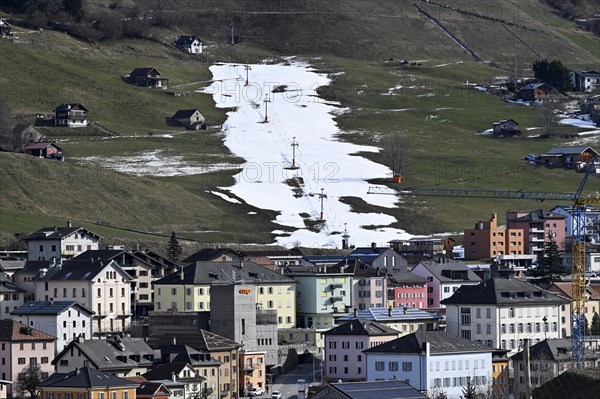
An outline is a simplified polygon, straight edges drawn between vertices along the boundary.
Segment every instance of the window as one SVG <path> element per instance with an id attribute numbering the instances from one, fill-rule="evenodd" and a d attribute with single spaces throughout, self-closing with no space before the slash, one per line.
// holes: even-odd
<path id="1" fill-rule="evenodd" d="M 86 292 L 85 288 L 82 288 L 82 297 L 86 298 L 84 297 L 86 297 Z"/>
<path id="2" fill-rule="evenodd" d="M 118 399 L 117 393 L 116 391 L 112 391 L 111 394 L 111 399 Z"/>
<path id="3" fill-rule="evenodd" d="M 378 361 L 376 362 L 375 363 L 375 367 L 376 371 L 384 371 L 384 362 L 382 361 Z"/>
<path id="4" fill-rule="evenodd" d="M 481 308 L 476 308 L 476 318 L 481 318 Z"/>
<path id="5" fill-rule="evenodd" d="M 461 337 L 467 339 L 471 340 L 471 331 L 469 330 L 461 330 Z"/>
<path id="6" fill-rule="evenodd" d="M 43 364 L 47 364 L 49 360 L 48 357 L 42 357 L 41 359 L 41 363 Z"/>
<path id="7" fill-rule="evenodd" d="M 98 399 L 105 399 L 105 397 L 104 392 L 99 392 L 98 395 Z"/>
<path id="8" fill-rule="evenodd" d="M 329 348 L 332 349 L 336 349 L 336 346 L 337 342 L 335 341 L 330 341 L 329 344 Z"/>
<path id="9" fill-rule="evenodd" d="M 357 342 L 355 343 L 356 345 L 356 349 L 363 349 L 363 342 Z"/>
<path id="10" fill-rule="evenodd" d="M 101 298 L 102 294 L 101 288 L 98 288 L 97 291 L 97 297 L 100 298 Z"/>
<path id="11" fill-rule="evenodd" d="M 515 309 L 513 308 L 509 308 L 509 317 L 515 317 Z"/>
<path id="12" fill-rule="evenodd" d="M 471 309 L 462 307 L 460 310 L 461 316 L 461 325 L 470 325 L 471 323 Z"/>
<path id="13" fill-rule="evenodd" d="M 24 365 L 26 362 L 26 358 L 24 357 L 19 357 L 18 360 L 18 364 L 20 365 Z"/>
<path id="14" fill-rule="evenodd" d="M 398 362 L 394 361 L 388 363 L 389 371 L 398 371 Z"/>
<path id="15" fill-rule="evenodd" d="M 408 372 L 412 371 L 412 362 L 403 362 L 402 365 L 402 371 Z"/>
<path id="16" fill-rule="evenodd" d="M 177 290 L 176 288 L 172 288 L 171 290 L 171 294 L 173 295 L 177 295 Z"/>

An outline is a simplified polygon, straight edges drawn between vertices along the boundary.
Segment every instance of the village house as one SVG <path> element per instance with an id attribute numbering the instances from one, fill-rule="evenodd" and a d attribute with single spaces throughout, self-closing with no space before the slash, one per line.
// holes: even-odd
<path id="1" fill-rule="evenodd" d="M 407 269 L 407 262 L 403 257 L 392 248 L 388 247 L 379 247 L 373 242 L 370 247 L 360 247 L 356 248 L 348 255 L 346 259 L 348 263 L 359 261 L 366 264 L 375 269 L 379 268 L 384 273 L 391 275 L 408 270 Z"/>
<path id="2" fill-rule="evenodd" d="M 336 323 L 341 323 L 359 318 L 359 319 L 377 322 L 395 330 L 401 335 L 405 335 L 419 330 L 434 331 L 439 329 L 442 322 L 442 317 L 430 312 L 424 310 L 406 307 L 399 307 L 393 308 L 390 307 L 386 308 L 371 308 L 360 311 L 356 310 L 352 313 L 336 317 Z"/>
<path id="3" fill-rule="evenodd" d="M 513 354 L 522 349 L 523 339 L 528 338 L 538 343 L 545 338 L 560 338 L 564 327 L 561 317 L 561 306 L 571 302 L 564 297 L 517 279 L 492 278 L 474 286 L 463 286 L 449 298 L 442 301 L 446 308 L 446 314 L 447 332 L 487 346 L 507 349 Z"/>
<path id="4" fill-rule="evenodd" d="M 146 67 L 144 68 L 136 68 L 126 77 L 129 82 L 137 86 L 147 87 L 152 88 L 159 88 L 166 89 L 168 84 L 168 79 L 162 77 L 160 73 L 156 68 L 150 67 Z"/>
<path id="5" fill-rule="evenodd" d="M 64 155 L 62 147 L 58 146 L 55 142 L 46 142 L 42 141 L 29 144 L 24 148 L 24 152 L 29 155 L 35 156 L 41 158 L 54 159 L 64 161 Z"/>
<path id="6" fill-rule="evenodd" d="M 412 273 L 427 279 L 427 309 L 438 309 L 444 307 L 441 301 L 452 296 L 462 285 L 476 285 L 481 282 L 481 278 L 474 273 L 465 263 L 458 261 L 451 260 L 440 263 L 429 261 L 420 263 L 411 270 Z"/>
<path id="7" fill-rule="evenodd" d="M 0 320 L 6 319 L 10 319 L 10 312 L 16 309 L 25 303 L 26 290 L 20 288 L 12 281 L 7 276 L 4 272 L 0 272 Z"/>
<path id="8" fill-rule="evenodd" d="M 276 310 L 278 327 L 282 328 L 296 326 L 296 282 L 291 278 L 275 272 L 250 261 L 242 261 L 222 261 L 204 262 L 196 261 L 178 272 L 154 281 L 154 309 L 158 311 L 173 310 L 184 312 L 210 311 L 211 291 L 213 286 L 243 280 L 245 284 L 253 285 L 254 305 L 264 310 Z"/>
<path id="9" fill-rule="evenodd" d="M 539 258 L 545 248 L 545 244 L 551 240 L 555 241 L 559 250 L 565 250 L 565 217 L 561 215 L 539 209 L 531 212 L 524 212 L 510 211 L 506 212 L 506 227 L 509 229 L 522 229 L 524 240 L 524 254 L 531 254 L 535 255 Z"/>
<path id="10" fill-rule="evenodd" d="M 239 262 L 245 259 L 245 255 L 241 252 L 234 249 L 228 248 L 204 248 L 187 257 L 182 261 L 186 264 L 189 264 L 193 262 L 232 262 L 234 263 Z"/>
<path id="11" fill-rule="evenodd" d="M 426 260 L 438 260 L 444 258 L 448 259 L 453 257 L 453 249 L 456 241 L 450 236 L 440 235 L 436 235 L 421 237 L 413 237 L 407 240 L 403 240 L 397 239 L 389 241 L 390 246 L 406 260 L 409 266 L 414 266 L 420 262 Z"/>
<path id="12" fill-rule="evenodd" d="M 239 363 L 240 372 L 239 383 L 240 384 L 239 389 L 240 394 L 244 396 L 249 396 L 249 392 L 257 388 L 260 388 L 266 391 L 266 369 L 267 363 L 265 360 L 265 351 L 252 351 L 241 349 L 239 353 L 240 354 Z"/>
<path id="13" fill-rule="evenodd" d="M 34 261 L 28 260 L 23 267 L 15 272 L 12 278 L 17 286 L 25 291 L 25 301 L 32 301 L 36 300 L 36 289 L 35 280 L 43 269 L 48 270 L 57 264 L 56 260 L 52 261 L 48 260 L 40 261 Z"/>
<path id="14" fill-rule="evenodd" d="M 11 28 L 12 28 L 8 21 L 4 18 L 0 18 L 0 37 L 7 37 L 11 36 Z"/>
<path id="15" fill-rule="evenodd" d="M 111 261 L 115 261 L 119 266 L 133 278 L 131 285 L 131 302 L 132 306 L 131 310 L 136 317 L 147 316 L 148 312 L 153 309 L 153 302 L 152 283 L 153 279 L 152 274 L 154 268 L 151 264 L 130 252 L 124 250 L 110 249 L 94 250 L 87 251 L 73 258 L 75 260 L 96 259 L 104 262 L 107 264 Z"/>
<path id="16" fill-rule="evenodd" d="M 474 385 L 484 388 L 492 381 L 492 354 L 494 349 L 448 333 L 439 331 L 429 332 L 420 330 L 416 332 L 365 350 L 367 369 L 367 377 L 368 381 L 387 380 L 402 380 L 419 390 L 430 392 L 435 389 L 443 390 L 449 399 L 457 399 L 463 396 L 463 389 L 469 378 Z"/>
<path id="17" fill-rule="evenodd" d="M 22 373 L 26 373 L 29 367 L 39 367 L 40 377 L 44 379 L 54 371 L 53 367 L 50 363 L 54 355 L 54 345 L 55 337 L 13 320 L 6 319 L 0 321 L 0 359 L 2 359 L 2 367 L 0 367 L 0 379 L 12 382 L 12 389 L 9 385 L 8 398 L 20 398 L 30 396 L 26 391 L 22 392 L 19 388 L 19 378 Z"/>
<path id="18" fill-rule="evenodd" d="M 379 323 L 364 319 L 356 318 L 322 333 L 325 341 L 325 373 L 329 379 L 346 381 L 353 380 L 366 380 L 366 363 L 363 350 L 370 348 L 397 338 L 400 334 L 398 331 Z"/>
<path id="19" fill-rule="evenodd" d="M 181 269 L 182 265 L 177 262 L 170 259 L 154 251 L 148 250 L 136 250 L 131 252 L 132 255 L 148 263 L 153 266 L 152 273 L 152 278 L 155 279 L 161 278 L 174 272 Z"/>
<path id="20" fill-rule="evenodd" d="M 28 260 L 34 261 L 53 260 L 66 260 L 78 255 L 87 250 L 97 250 L 99 241 L 102 237 L 82 227 L 73 227 L 69 220 L 66 227 L 45 227 L 24 238 L 28 245 Z"/>
<path id="21" fill-rule="evenodd" d="M 201 54 L 203 51 L 203 44 L 200 40 L 198 36 L 194 35 L 181 35 L 175 42 L 175 46 L 182 51 L 189 53 L 196 54 Z"/>
<path id="22" fill-rule="evenodd" d="M 171 380 L 174 373 L 176 380 L 185 384 L 186 398 L 192 390 L 195 384 L 197 385 L 196 390 L 203 394 L 207 394 L 217 396 L 219 384 L 219 371 L 223 362 L 213 358 L 211 354 L 207 352 L 199 351 L 186 345 L 165 345 L 159 348 L 160 358 L 156 360 L 159 362 L 157 366 L 143 375 L 147 379 L 152 381 Z M 235 359 L 225 359 L 228 366 L 232 360 L 235 364 Z M 228 369 L 228 372 L 235 371 Z"/>
<path id="23" fill-rule="evenodd" d="M 293 248 L 291 249 L 286 249 L 280 250 L 276 249 L 259 251 L 261 250 L 245 250 L 243 253 L 244 259 L 250 260 L 276 272 L 281 273 L 287 266 L 300 265 L 302 262 L 303 253 L 297 248 Z"/>
<path id="24" fill-rule="evenodd" d="M 86 307 L 75 301 L 30 301 L 11 312 L 13 319 L 27 326 L 32 327 L 43 332 L 56 337 L 55 346 L 56 353 L 58 353 L 75 338 L 81 336 L 87 339 L 92 339 L 92 324 L 94 312 Z"/>
<path id="25" fill-rule="evenodd" d="M 173 393 L 164 383 L 160 382 L 141 382 L 141 384 L 136 390 L 136 399 L 170 399 Z"/>
<path id="26" fill-rule="evenodd" d="M 559 375 L 572 368 L 574 363 L 572 356 L 572 343 L 570 339 L 545 339 L 530 347 L 530 366 L 531 386 L 534 388 L 539 386 Z M 526 390 L 525 369 L 525 359 L 522 351 L 510 357 L 513 363 L 514 375 L 514 393 L 516 399 L 523 396 Z M 584 349 L 584 367 L 589 368 L 600 367 L 600 354 Z"/>
<path id="27" fill-rule="evenodd" d="M 530 102 L 537 101 L 541 101 L 556 95 L 557 91 L 552 87 L 545 83 L 532 83 L 522 87 L 516 95 L 516 99 Z"/>
<path id="28" fill-rule="evenodd" d="M 515 136 L 520 135 L 519 124 L 515 120 L 511 119 L 501 120 L 493 123 L 493 134 L 499 136 Z"/>
<path id="29" fill-rule="evenodd" d="M 512 229 L 498 228 L 497 223 L 498 218 L 496 213 L 492 213 L 491 218 L 487 221 L 478 221 L 473 229 L 464 229 L 464 253 L 465 260 L 470 260 L 489 259 L 497 256 L 506 254 L 521 255 L 525 253 L 524 240 L 524 233 L 523 229 Z"/>
<path id="30" fill-rule="evenodd" d="M 205 378 L 199 375 L 191 365 L 186 363 L 168 363 L 166 364 L 161 364 L 146 373 L 142 376 L 129 378 L 135 381 L 142 382 L 146 381 L 154 383 L 160 383 L 167 387 L 171 392 L 170 399 L 183 399 L 196 396 L 203 393 L 207 395 L 207 399 L 216 399 L 216 389 L 211 388 L 210 383 L 207 383 Z"/>
<path id="31" fill-rule="evenodd" d="M 177 345 L 187 345 L 200 352 L 205 354 L 209 354 L 211 360 L 215 360 L 221 363 L 217 374 L 218 378 L 218 388 L 216 398 L 227 399 L 231 399 L 238 398 L 237 392 L 239 387 L 238 380 L 242 374 L 238 360 L 240 357 L 239 352 L 242 345 L 234 341 L 209 331 L 203 330 L 191 325 L 165 324 L 172 321 L 167 318 L 159 311 L 156 318 L 151 315 L 152 334 L 148 340 L 148 344 L 156 349 L 173 344 L 173 337 L 176 337 Z M 153 323 L 154 319 L 157 323 Z"/>
<path id="32" fill-rule="evenodd" d="M 18 124 L 12 129 L 13 145 L 13 151 L 24 151 L 26 146 L 33 143 L 39 142 L 43 142 L 45 138 L 44 134 L 36 128 L 30 124 Z"/>
<path id="33" fill-rule="evenodd" d="M 136 399 L 136 389 L 140 384 L 136 382 L 116 376 L 110 373 L 102 371 L 89 367 L 83 367 L 81 368 L 76 368 L 67 372 L 58 372 L 53 374 L 39 385 L 40 390 L 39 399 L 77 398 L 78 399 L 100 399 L 104 398 L 117 399 Z"/>
<path id="34" fill-rule="evenodd" d="M 87 115 L 88 109 L 79 103 L 65 103 L 60 105 L 54 110 L 55 114 L 55 126 L 60 127 L 68 127 L 72 128 L 79 127 L 84 127 L 88 125 Z"/>
<path id="35" fill-rule="evenodd" d="M 352 292 L 353 294 L 352 306 L 361 310 L 369 308 L 380 307 L 385 308 L 387 301 L 387 275 L 379 270 L 359 261 L 355 261 L 349 266 L 347 270 L 353 270 Z M 345 267 L 345 263 L 340 263 L 337 267 Z M 336 267 L 335 265 L 332 269 Z"/>
<path id="36" fill-rule="evenodd" d="M 178 110 L 171 118 L 171 122 L 177 124 L 182 125 L 189 129 L 196 130 L 202 129 L 206 129 L 205 119 L 198 109 L 187 109 L 183 110 Z"/>
<path id="37" fill-rule="evenodd" d="M 427 308 L 427 279 L 410 272 L 403 272 L 391 277 L 388 284 L 387 306 L 391 306 L 392 308 L 401 307 L 409 307 L 421 309 Z"/>
<path id="38" fill-rule="evenodd" d="M 578 71 L 574 70 L 569 71 L 569 75 L 574 92 L 575 91 L 590 93 L 594 91 L 598 88 L 600 88 L 600 72 L 595 71 L 590 69 Z"/>
<path id="39" fill-rule="evenodd" d="M 57 371 L 64 373 L 77 368 L 88 367 L 121 377 L 138 376 L 147 372 L 151 367 L 155 359 L 153 349 L 141 338 L 120 337 L 120 335 L 116 334 L 106 338 L 91 340 L 87 340 L 80 336 L 71 341 L 52 361 Z"/>
<path id="40" fill-rule="evenodd" d="M 83 259 L 77 258 L 47 269 L 41 269 L 39 274 L 34 281 L 36 286 L 36 300 L 50 301 L 50 298 L 76 301 L 95 312 L 92 332 L 95 337 L 128 330 L 131 316 L 131 285 L 132 279 L 115 261 L 105 262 L 95 259 Z"/>
<path id="41" fill-rule="evenodd" d="M 589 165 L 595 160 L 593 167 L 593 173 L 600 173 L 600 157 L 597 151 L 591 147 L 583 146 L 578 146 L 570 147 L 567 146 L 563 147 L 556 147 L 552 148 L 547 152 L 540 155 L 541 160 L 547 167 L 561 167 L 575 170 L 579 172 L 584 172 Z"/>
<path id="42" fill-rule="evenodd" d="M 567 281 L 561 282 L 557 281 L 551 283 L 547 288 L 548 291 L 558 294 L 568 299 L 570 302 L 561 306 L 561 321 L 563 328 L 561 338 L 563 338 L 571 336 L 571 320 L 572 314 L 571 310 L 572 304 L 572 281 Z M 588 324 L 591 323 L 595 313 L 600 313 L 600 291 L 589 285 L 587 285 L 584 292 L 585 302 L 583 309 L 584 315 Z"/>

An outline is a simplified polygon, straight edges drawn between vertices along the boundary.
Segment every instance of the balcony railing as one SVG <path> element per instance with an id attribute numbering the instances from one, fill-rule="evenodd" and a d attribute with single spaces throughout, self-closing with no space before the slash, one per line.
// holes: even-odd
<path id="1" fill-rule="evenodd" d="M 338 302 L 343 300 L 343 298 L 339 296 L 335 296 L 330 298 L 331 303 L 333 303 Z"/>
<path id="2" fill-rule="evenodd" d="M 339 283 L 335 284 L 330 284 L 331 291 L 332 290 L 333 290 L 337 288 L 338 289 L 339 289 L 343 287 L 343 284 Z"/>

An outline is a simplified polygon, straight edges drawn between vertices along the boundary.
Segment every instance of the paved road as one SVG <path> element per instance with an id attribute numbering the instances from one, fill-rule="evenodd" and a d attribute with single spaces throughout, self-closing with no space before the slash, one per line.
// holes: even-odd
<path id="1" fill-rule="evenodd" d="M 313 371 L 313 365 L 312 363 L 300 365 L 298 368 L 289 373 L 278 376 L 275 383 L 268 394 L 261 396 L 261 398 L 270 398 L 270 393 L 273 391 L 280 391 L 282 394 L 282 399 L 298 399 L 298 388 L 297 383 L 298 379 L 305 379 L 306 389 L 308 389 L 309 384 L 319 381 L 320 377 L 320 371 L 318 361 L 314 365 L 316 377 L 315 381 L 312 377 Z"/>

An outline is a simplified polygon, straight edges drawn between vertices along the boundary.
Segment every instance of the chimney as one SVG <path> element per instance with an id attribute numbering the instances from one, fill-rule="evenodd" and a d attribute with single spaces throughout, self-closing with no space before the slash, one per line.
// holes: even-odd
<path id="1" fill-rule="evenodd" d="M 389 306 L 388 309 L 388 317 L 391 317 L 392 315 L 392 306 Z"/>
<path id="2" fill-rule="evenodd" d="M 350 330 L 352 333 L 353 329 L 353 325 L 351 321 L 349 328 L 350 326 Z"/>
<path id="3" fill-rule="evenodd" d="M 180 272 L 180 280 L 184 281 L 182 280 L 184 280 L 184 272 L 183 267 L 182 265 Z"/>
<path id="4" fill-rule="evenodd" d="M 173 383 L 177 382 L 176 376 L 175 372 L 172 372 L 172 382 L 175 382 Z"/>
<path id="5" fill-rule="evenodd" d="M 357 308 L 354 308 L 353 311 L 355 319 L 356 317 L 357 319 Z"/>
<path id="6" fill-rule="evenodd" d="M 72 227 L 72 223 L 71 220 L 67 220 L 67 227 L 70 228 Z"/>
<path id="7" fill-rule="evenodd" d="M 405 314 L 406 316 L 408 309 L 406 306 L 403 308 L 403 314 Z"/>
<path id="8" fill-rule="evenodd" d="M 371 249 L 375 250 L 377 248 L 377 244 L 376 242 L 372 242 L 371 245 Z"/>
<path id="9" fill-rule="evenodd" d="M 177 340 L 176 336 L 173 336 L 173 345 L 177 345 Z"/>

